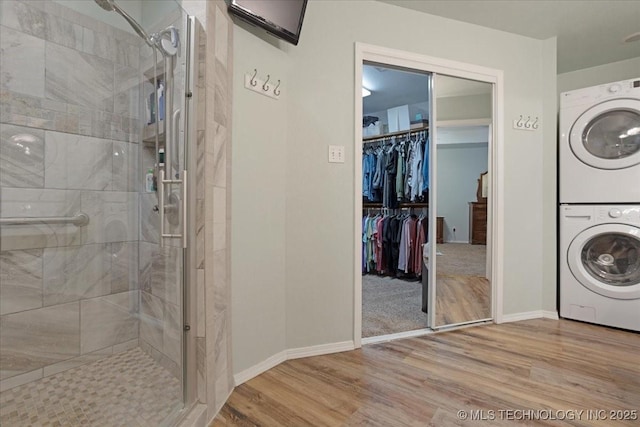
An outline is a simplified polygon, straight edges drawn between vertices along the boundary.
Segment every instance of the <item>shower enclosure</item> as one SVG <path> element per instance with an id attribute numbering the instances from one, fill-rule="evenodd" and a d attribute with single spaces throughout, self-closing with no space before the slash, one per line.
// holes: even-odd
<path id="1" fill-rule="evenodd" d="M 195 21 L 172 0 L 148 2 L 136 1 L 3 0 L 0 4 L 0 114 L 0 425 L 21 426 L 29 424 L 154 426 L 175 424 L 192 403 L 186 373 L 185 308 L 188 221 L 187 170 L 190 129 L 191 65 Z"/>

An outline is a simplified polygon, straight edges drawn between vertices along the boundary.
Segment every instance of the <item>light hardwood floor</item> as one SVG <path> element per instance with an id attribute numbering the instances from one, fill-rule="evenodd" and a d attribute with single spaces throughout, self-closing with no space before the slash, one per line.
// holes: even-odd
<path id="1" fill-rule="evenodd" d="M 539 319 L 499 325 L 479 326 L 380 344 L 369 345 L 354 351 L 287 361 L 236 388 L 212 425 L 311 426 L 373 425 L 378 426 L 509 426 L 513 425 L 638 426 L 640 413 L 632 420 L 612 421 L 611 415 L 626 415 L 621 410 L 640 411 L 640 334 L 564 320 L 559 321 Z M 513 420 L 533 416 L 561 418 L 564 414 L 575 419 L 518 422 Z M 472 410 L 484 410 L 474 415 L 492 420 L 479 421 L 463 420 L 456 414 L 463 409 L 470 418 Z"/>
<path id="2" fill-rule="evenodd" d="M 435 325 L 439 326 L 455 324 L 473 321 L 483 319 L 491 318 L 491 288 L 489 280 L 483 277 L 453 274 L 437 273 L 436 300 L 436 314 Z"/>
<path id="3" fill-rule="evenodd" d="M 486 246 L 456 243 L 445 243 L 437 246 L 443 255 L 437 257 L 436 304 L 436 311 L 435 326 L 451 325 L 483 319 L 491 318 L 491 286 L 489 281 L 486 277 Z"/>

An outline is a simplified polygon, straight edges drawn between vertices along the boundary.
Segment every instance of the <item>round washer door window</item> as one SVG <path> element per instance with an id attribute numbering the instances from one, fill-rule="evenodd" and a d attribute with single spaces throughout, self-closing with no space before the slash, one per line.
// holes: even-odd
<path id="1" fill-rule="evenodd" d="M 568 250 L 568 261 L 571 272 L 580 283 L 592 291 L 607 297 L 619 299 L 635 299 L 640 298 L 640 228 L 618 224 L 607 224 L 593 227 L 582 232 L 573 240 Z"/>
<path id="2" fill-rule="evenodd" d="M 640 101 L 632 99 L 619 99 L 601 103 L 591 108 L 581 115 L 572 127 L 569 140 L 572 151 L 584 164 L 601 169 L 621 169 L 640 164 Z"/>

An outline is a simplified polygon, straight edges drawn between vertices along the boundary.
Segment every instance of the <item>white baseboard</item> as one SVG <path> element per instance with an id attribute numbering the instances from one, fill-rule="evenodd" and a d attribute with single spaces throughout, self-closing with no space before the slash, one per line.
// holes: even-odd
<path id="1" fill-rule="evenodd" d="M 253 378 L 270 369 L 287 360 L 287 351 L 285 350 L 280 352 L 273 355 L 267 359 L 249 368 L 234 375 L 234 381 L 236 387 Z"/>
<path id="2" fill-rule="evenodd" d="M 501 319 L 503 323 L 513 322 L 533 319 L 544 318 L 542 309 L 536 311 L 525 312 L 510 314 L 504 314 Z"/>
<path id="3" fill-rule="evenodd" d="M 409 338 L 432 334 L 435 333 L 429 329 L 422 329 L 420 330 L 416 330 L 384 335 L 365 338 L 362 338 L 362 345 L 373 344 L 386 342 L 398 339 Z"/>
<path id="4" fill-rule="evenodd" d="M 354 350 L 355 346 L 353 341 L 346 341 L 342 342 L 332 343 L 293 349 L 286 350 L 287 360 L 320 355 L 335 353 Z"/>
<path id="5" fill-rule="evenodd" d="M 345 341 L 334 343 L 324 344 L 313 346 L 284 350 L 249 368 L 234 375 L 234 381 L 236 387 L 268 370 L 287 360 L 341 352 L 354 350 L 355 346 L 353 341 Z"/>
<path id="6" fill-rule="evenodd" d="M 446 241 L 443 243 L 450 243 L 463 244 L 467 244 L 471 243 L 467 240 L 454 240 L 456 241 L 451 240 L 453 241 Z"/>
<path id="7" fill-rule="evenodd" d="M 557 320 L 559 319 L 557 311 L 537 310 L 535 311 L 525 312 L 503 315 L 501 319 L 503 323 L 513 322 L 526 320 L 542 318 Z"/>

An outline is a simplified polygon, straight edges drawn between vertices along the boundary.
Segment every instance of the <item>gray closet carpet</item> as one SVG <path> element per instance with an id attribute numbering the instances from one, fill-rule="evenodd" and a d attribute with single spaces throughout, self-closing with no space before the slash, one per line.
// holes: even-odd
<path id="1" fill-rule="evenodd" d="M 421 311 L 422 285 L 420 281 L 407 281 L 384 276 L 368 275 L 363 275 L 362 292 L 363 309 L 362 314 L 362 338 L 364 338 L 427 328 L 427 314 Z M 454 243 L 437 244 L 437 252 L 442 254 L 437 256 L 437 268 L 439 273 L 484 276 L 486 268 L 485 264 L 486 246 Z"/>

